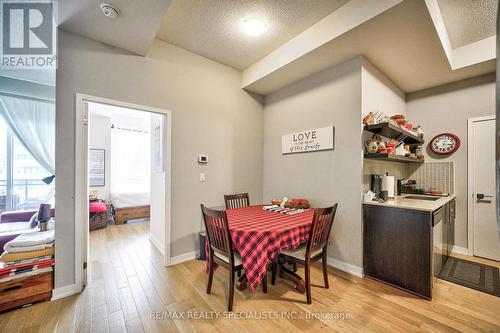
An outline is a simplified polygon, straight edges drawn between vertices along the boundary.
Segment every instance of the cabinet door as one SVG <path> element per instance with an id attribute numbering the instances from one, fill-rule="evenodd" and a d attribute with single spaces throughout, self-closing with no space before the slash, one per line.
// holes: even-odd
<path id="1" fill-rule="evenodd" d="M 448 216 L 446 206 L 445 209 L 445 214 L 444 218 L 442 222 L 442 259 L 442 265 L 444 265 L 445 264 L 447 260 L 449 255 L 448 250 L 448 245 L 449 229 Z"/>

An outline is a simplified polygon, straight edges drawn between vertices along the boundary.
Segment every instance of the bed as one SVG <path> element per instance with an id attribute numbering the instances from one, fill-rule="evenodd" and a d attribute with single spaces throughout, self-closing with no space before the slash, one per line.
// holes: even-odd
<path id="1" fill-rule="evenodd" d="M 147 192 L 114 191 L 113 191 L 111 191 L 111 202 L 113 206 L 116 224 L 122 224 L 129 220 L 148 218 L 150 217 L 150 194 Z"/>

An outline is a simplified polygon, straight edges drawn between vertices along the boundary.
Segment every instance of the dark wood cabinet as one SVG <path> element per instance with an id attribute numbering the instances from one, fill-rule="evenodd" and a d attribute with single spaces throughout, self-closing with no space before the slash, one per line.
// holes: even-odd
<path id="1" fill-rule="evenodd" d="M 363 268 L 365 276 L 387 283 L 428 299 L 432 299 L 432 288 L 434 277 L 439 273 L 442 266 L 450 254 L 454 244 L 454 226 L 455 202 L 453 200 L 433 212 L 386 206 L 363 204 Z"/>

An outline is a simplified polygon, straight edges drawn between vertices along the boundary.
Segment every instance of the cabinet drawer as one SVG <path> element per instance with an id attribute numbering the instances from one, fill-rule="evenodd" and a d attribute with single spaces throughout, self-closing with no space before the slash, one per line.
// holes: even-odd
<path id="1" fill-rule="evenodd" d="M 52 272 L 47 272 L 41 274 L 13 280 L 2 283 L 0 283 L 0 311 L 24 305 L 37 301 L 49 299 L 52 295 L 52 289 L 53 285 L 52 280 Z"/>
<path id="2" fill-rule="evenodd" d="M 435 225 L 444 219 L 445 215 L 445 211 L 444 207 L 442 207 L 437 210 L 433 212 L 433 226 Z"/>

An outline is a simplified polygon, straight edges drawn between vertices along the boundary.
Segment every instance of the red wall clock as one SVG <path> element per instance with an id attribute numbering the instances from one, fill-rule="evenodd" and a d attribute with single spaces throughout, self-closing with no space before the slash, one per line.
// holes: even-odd
<path id="1" fill-rule="evenodd" d="M 437 154 L 442 155 L 449 155 L 455 152 L 460 146 L 460 139 L 456 135 L 449 133 L 442 133 L 437 135 L 432 138 L 429 144 L 432 151 Z"/>

